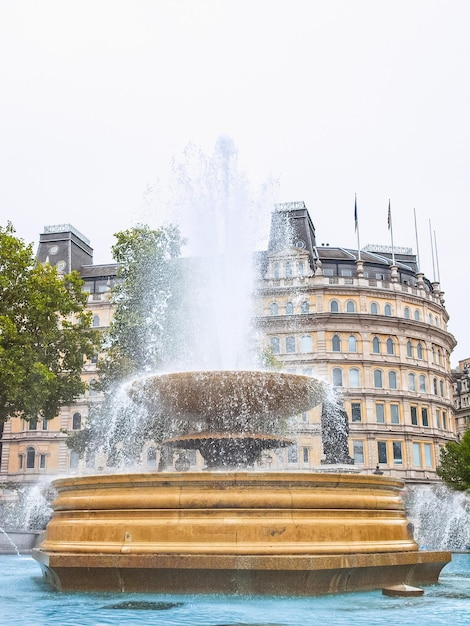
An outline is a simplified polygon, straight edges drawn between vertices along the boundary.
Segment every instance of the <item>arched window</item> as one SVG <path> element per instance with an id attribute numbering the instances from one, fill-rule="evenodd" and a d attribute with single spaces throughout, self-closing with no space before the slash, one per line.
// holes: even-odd
<path id="1" fill-rule="evenodd" d="M 370 311 L 372 315 L 377 315 L 378 313 L 378 307 L 377 303 L 373 302 L 372 302 L 370 306 Z"/>
<path id="2" fill-rule="evenodd" d="M 273 266 L 273 273 L 274 279 L 279 279 L 280 277 L 280 267 L 279 263 L 275 262 Z"/>
<path id="3" fill-rule="evenodd" d="M 271 337 L 270 340 L 270 344 L 271 350 L 273 354 L 279 354 L 280 352 L 280 341 L 278 337 Z"/>
<path id="4" fill-rule="evenodd" d="M 287 302 L 285 308 L 286 315 L 292 315 L 294 312 L 294 306 L 292 302 Z"/>
<path id="5" fill-rule="evenodd" d="M 333 299 L 330 303 L 330 312 L 334 313 L 338 313 L 339 311 L 339 306 L 338 301 L 334 300 Z"/>
<path id="6" fill-rule="evenodd" d="M 293 353 L 296 351 L 295 338 L 294 336 L 289 336 L 287 337 L 286 338 L 286 353 Z"/>
<path id="7" fill-rule="evenodd" d="M 341 342 L 340 338 L 336 333 L 332 338 L 332 351 L 336 352 L 340 352 L 341 350 Z"/>
<path id="8" fill-rule="evenodd" d="M 349 370 L 349 385 L 350 387 L 354 387 L 356 388 L 360 386 L 360 373 L 359 369 L 355 368 L 353 368 Z"/>
<path id="9" fill-rule="evenodd" d="M 93 318 L 92 326 L 95 327 L 99 327 L 100 325 L 100 319 L 99 315 L 94 315 Z"/>
<path id="10" fill-rule="evenodd" d="M 387 316 L 391 316 L 392 314 L 392 309 L 391 305 L 387 303 L 384 307 L 384 315 Z"/>
<path id="11" fill-rule="evenodd" d="M 357 340 L 355 336 L 354 335 L 350 335 L 348 339 L 348 351 L 356 353 L 357 351 Z"/>
<path id="12" fill-rule="evenodd" d="M 383 386 L 383 380 L 382 371 L 377 369 L 373 371 L 374 383 L 374 387 L 377 388 L 382 388 Z"/>
<path id="13" fill-rule="evenodd" d="M 270 304 L 270 315 L 278 315 L 279 307 L 278 309 L 278 304 L 275 302 L 274 302 Z"/>
<path id="14" fill-rule="evenodd" d="M 417 309 L 415 309 L 414 313 L 414 317 L 415 321 L 420 321 L 420 311 Z"/>
<path id="15" fill-rule="evenodd" d="M 305 276 L 304 275 L 304 263 L 301 261 L 299 261 L 298 264 L 298 275 L 301 277 Z"/>
<path id="16" fill-rule="evenodd" d="M 442 363 L 442 357 L 441 352 L 439 349 L 437 353 L 438 357 L 438 364 L 441 365 Z"/>
<path id="17" fill-rule="evenodd" d="M 433 389 L 434 395 L 437 395 L 438 393 L 437 382 L 437 378 L 433 378 Z"/>
<path id="18" fill-rule="evenodd" d="M 408 341 L 407 344 L 407 356 L 409 357 L 413 357 L 413 347 L 411 341 Z"/>
<path id="19" fill-rule="evenodd" d="M 309 301 L 306 300 L 301 303 L 301 313 L 304 314 L 308 314 L 309 312 Z"/>
<path id="20" fill-rule="evenodd" d="M 420 375 L 419 378 L 419 388 L 420 392 L 426 392 L 426 380 L 425 375 Z"/>
<path id="21" fill-rule="evenodd" d="M 156 467 L 157 463 L 157 452 L 155 447 L 149 447 L 147 451 L 147 466 L 150 467 Z"/>
<path id="22" fill-rule="evenodd" d="M 346 306 L 346 312 L 349 313 L 355 313 L 356 309 L 355 302 L 350 300 L 351 301 L 347 301 Z"/>
<path id="23" fill-rule="evenodd" d="M 392 355 L 394 354 L 394 343 L 392 339 L 390 338 L 388 338 L 386 342 L 386 344 L 387 354 Z"/>
<path id="24" fill-rule="evenodd" d="M 409 391 L 416 391 L 416 387 L 415 374 L 413 373 L 409 373 L 408 378 L 408 387 Z"/>
<path id="25" fill-rule="evenodd" d="M 392 370 L 388 372 L 388 385 L 390 389 L 397 389 L 397 376 L 396 372 Z"/>
<path id="26" fill-rule="evenodd" d="M 333 386 L 343 386 L 342 371 L 340 368 L 334 368 L 333 371 Z"/>
<path id="27" fill-rule="evenodd" d="M 440 393 L 441 397 L 444 397 L 444 384 L 442 380 L 439 381 L 440 389 Z"/>
<path id="28" fill-rule="evenodd" d="M 301 352 L 304 353 L 309 353 L 313 352 L 313 344 L 312 337 L 309 335 L 305 335 L 301 337 Z"/>
<path id="29" fill-rule="evenodd" d="M 73 415 L 72 420 L 72 429 L 75 430 L 80 430 L 81 428 L 81 415 L 79 412 L 75 412 Z"/>
<path id="30" fill-rule="evenodd" d="M 404 315 L 405 319 L 410 319 L 410 315 L 411 316 L 409 307 L 405 307 L 404 311 Z"/>
<path id="31" fill-rule="evenodd" d="M 430 314 L 428 314 L 428 321 L 429 325 L 432 325 L 432 315 Z"/>
<path id="32" fill-rule="evenodd" d="M 35 455 L 36 457 L 35 449 L 32 447 L 27 447 L 26 450 L 26 468 L 29 469 L 34 469 L 35 467 Z"/>
<path id="33" fill-rule="evenodd" d="M 418 343 L 417 346 L 417 358 L 421 360 L 423 359 L 423 348 L 421 343 Z"/>
<path id="34" fill-rule="evenodd" d="M 372 341 L 372 349 L 373 353 L 378 354 L 380 354 L 380 341 L 378 337 L 374 337 Z"/>
<path id="35" fill-rule="evenodd" d="M 285 275 L 287 278 L 291 278 L 293 275 L 293 271 L 292 264 L 290 261 L 286 261 L 285 266 Z"/>

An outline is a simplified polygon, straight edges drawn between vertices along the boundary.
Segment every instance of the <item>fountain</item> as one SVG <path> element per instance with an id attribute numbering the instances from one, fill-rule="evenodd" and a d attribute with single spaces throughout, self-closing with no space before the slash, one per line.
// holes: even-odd
<path id="1" fill-rule="evenodd" d="M 278 422 L 287 416 L 320 403 L 323 385 L 310 377 L 277 372 L 223 371 L 218 372 L 192 372 L 150 376 L 135 382 L 128 392 L 152 413 L 163 411 L 173 419 L 190 425 L 190 432 L 170 441 L 177 448 L 199 448 L 208 465 L 205 472 L 106 475 L 64 479 L 53 481 L 58 494 L 45 540 L 34 556 L 40 562 L 46 579 L 58 589 L 181 592 L 225 592 L 304 595 L 381 587 L 405 583 L 409 585 L 435 582 L 443 566 L 451 559 L 447 552 L 420 552 L 411 535 L 400 494 L 401 480 L 360 474 L 246 471 L 262 450 L 286 441 L 263 432 L 267 425 Z"/>
<path id="2" fill-rule="evenodd" d="M 177 450 L 198 450 L 206 463 L 205 470 L 87 476 L 54 480 L 57 493 L 45 540 L 33 554 L 48 582 L 59 590 L 126 591 L 308 595 L 374 588 L 400 584 L 414 585 L 435 582 L 451 555 L 445 551 L 421 552 L 411 534 L 401 497 L 402 481 L 387 477 L 334 470 L 334 433 L 330 432 L 325 450 L 327 470 L 319 472 L 259 471 L 256 464 L 263 451 L 291 444 L 284 425 L 287 418 L 320 404 L 325 396 L 325 385 L 309 376 L 239 367 L 244 361 L 236 350 L 246 343 L 246 326 L 239 321 L 249 319 L 250 280 L 239 281 L 240 248 L 232 230 L 223 234 L 229 250 L 208 264 L 202 278 L 216 280 L 219 291 L 210 300 L 212 306 L 199 308 L 211 314 L 210 325 L 206 319 L 189 335 L 201 339 L 200 327 L 204 329 L 204 356 L 209 353 L 207 336 L 230 338 L 231 357 L 215 367 L 143 376 L 129 386 L 128 393 L 134 403 L 144 408 L 150 420 L 169 420 L 172 433 L 163 443 Z M 233 218 L 241 214 L 237 202 L 227 201 L 227 191 L 233 188 L 229 168 L 223 166 L 222 175 L 224 203 L 233 210 Z M 341 463 L 350 464 L 344 437 L 340 437 Z M 228 296 L 237 304 L 235 325 L 227 311 Z M 225 271 L 222 260 L 230 260 L 232 269 Z M 232 158 L 231 147 L 224 144 L 228 159 Z M 195 305 L 187 316 L 193 322 Z M 218 347 L 210 352 L 220 356 Z M 214 249 L 208 241 L 205 250 Z"/>

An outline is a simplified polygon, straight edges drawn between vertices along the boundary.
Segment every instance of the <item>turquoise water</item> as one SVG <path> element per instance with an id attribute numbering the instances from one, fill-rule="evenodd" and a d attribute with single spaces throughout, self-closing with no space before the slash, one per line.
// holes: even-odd
<path id="1" fill-rule="evenodd" d="M 64 626 L 151 626 L 229 626 L 316 626 L 321 623 L 330 626 L 403 626 L 470 625 L 470 554 L 455 554 L 452 561 L 442 572 L 439 584 L 425 587 L 425 596 L 414 598 L 391 598 L 382 595 L 380 591 L 354 593 L 308 598 L 216 596 L 98 593 L 64 593 L 55 591 L 43 582 L 38 564 L 31 557 L 0 556 L 0 624 L 35 626 L 59 625 Z M 140 609 L 135 607 L 141 601 Z"/>

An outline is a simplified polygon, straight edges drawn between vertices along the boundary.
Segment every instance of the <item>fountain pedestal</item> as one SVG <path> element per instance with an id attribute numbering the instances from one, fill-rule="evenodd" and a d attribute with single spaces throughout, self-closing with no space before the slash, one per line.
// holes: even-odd
<path id="1" fill-rule="evenodd" d="M 58 492 L 46 540 L 34 555 L 41 565 L 46 579 L 58 589 L 178 592 L 193 593 L 248 593 L 305 595 L 376 588 L 398 584 L 421 585 L 436 582 L 441 569 L 451 559 L 448 552 L 421 552 L 411 536 L 400 493 L 402 482 L 396 479 L 356 474 L 335 474 L 248 472 L 207 472 L 94 476 L 56 480 L 54 485 Z"/>

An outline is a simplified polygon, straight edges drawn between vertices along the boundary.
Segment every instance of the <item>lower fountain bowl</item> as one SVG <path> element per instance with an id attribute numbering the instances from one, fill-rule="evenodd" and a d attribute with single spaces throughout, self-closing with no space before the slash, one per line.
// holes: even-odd
<path id="1" fill-rule="evenodd" d="M 379 588 L 396 584 L 421 585 L 437 581 L 441 568 L 451 559 L 448 552 L 420 552 L 412 537 L 400 495 L 402 481 L 386 477 L 355 474 L 336 474 L 253 472 L 206 472 L 91 476 L 58 480 L 53 483 L 58 493 L 45 541 L 33 555 L 41 564 L 46 579 L 58 589 L 180 592 L 219 592 L 312 595 L 320 593 Z"/>

